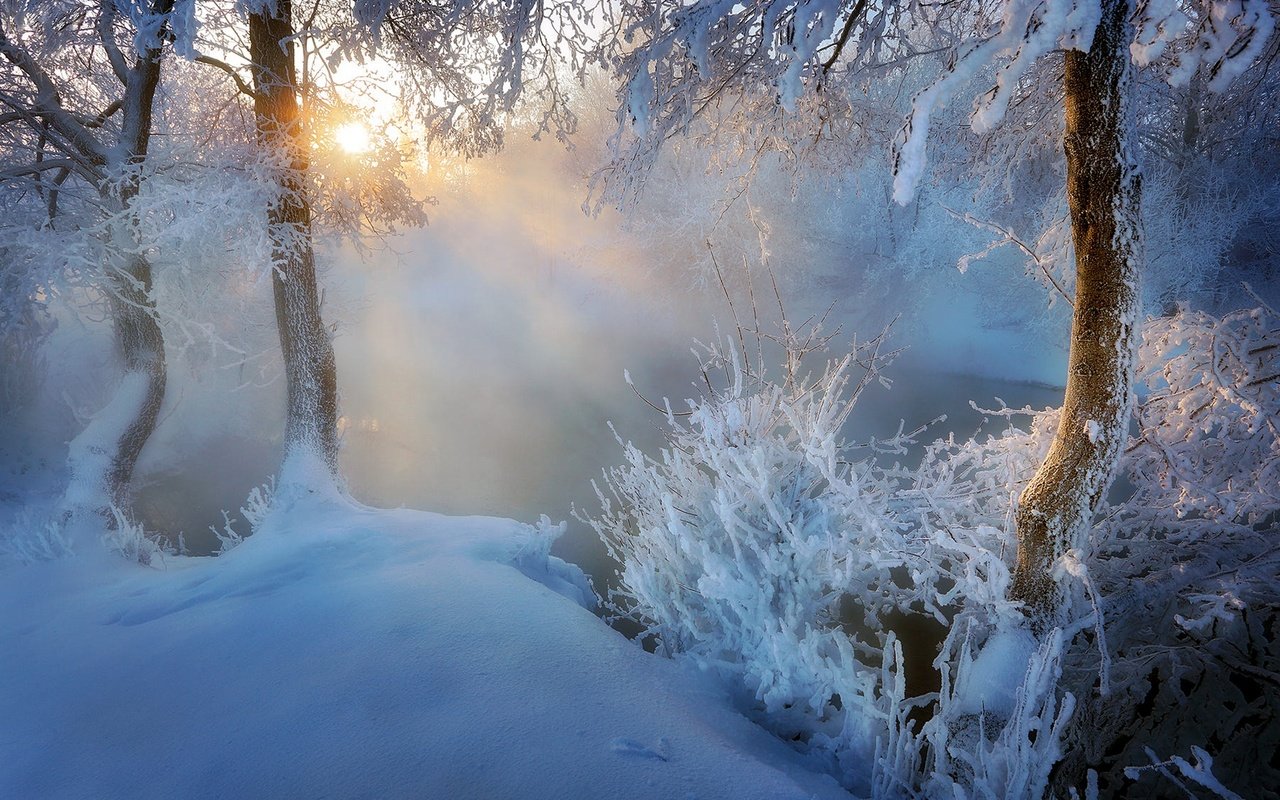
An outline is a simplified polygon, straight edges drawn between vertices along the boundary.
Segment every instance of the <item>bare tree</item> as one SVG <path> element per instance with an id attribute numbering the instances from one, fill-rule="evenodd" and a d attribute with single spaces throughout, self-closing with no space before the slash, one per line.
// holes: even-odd
<path id="1" fill-rule="evenodd" d="M 336 223 L 344 235 L 381 234 L 383 222 L 425 223 L 419 204 L 396 175 L 381 175 L 382 183 L 395 188 L 348 199 L 360 212 L 323 220 L 322 200 L 331 192 L 313 161 L 322 107 L 355 109 L 334 75 L 335 65 L 380 57 L 398 70 L 379 90 L 414 116 L 432 142 L 474 157 L 501 147 L 503 130 L 521 100 L 536 97 L 541 131 L 567 136 L 574 122 L 556 69 L 560 43 L 572 43 L 584 29 L 575 4 L 468 2 L 445 7 L 411 0 L 358 2 L 351 6 L 319 0 L 302 9 L 289 0 L 244 4 L 249 47 L 226 61 L 206 54 L 196 59 L 231 75 L 239 92 L 253 99 L 258 142 L 277 185 L 266 219 L 273 244 L 273 288 L 288 391 L 286 451 L 308 450 L 319 456 L 331 472 L 337 472 L 338 376 L 332 343 L 321 315 L 321 297 L 316 270 L 315 227 Z M 251 77 L 246 81 L 232 61 L 246 57 Z"/>

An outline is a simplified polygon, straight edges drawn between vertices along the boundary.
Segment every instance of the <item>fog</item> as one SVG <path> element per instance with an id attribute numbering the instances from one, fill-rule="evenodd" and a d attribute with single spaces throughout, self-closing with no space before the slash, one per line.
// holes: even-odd
<path id="1" fill-rule="evenodd" d="M 874 387 L 865 394 L 849 426 L 856 436 L 884 435 L 947 415 L 929 435 L 972 434 L 982 419 L 967 403 L 1043 406 L 1061 401 L 1054 384 L 1065 365 L 1066 318 L 1061 309 L 1050 310 L 1043 288 L 1000 265 L 960 275 L 952 261 L 901 266 L 881 254 L 877 262 L 849 250 L 866 245 L 866 231 L 832 229 L 857 213 L 807 220 L 785 191 L 763 194 L 747 209 L 714 207 L 724 180 L 687 163 L 671 167 L 684 182 L 663 186 L 629 213 L 583 214 L 588 156 L 552 143 L 518 141 L 499 157 L 434 170 L 429 227 L 388 236 L 366 251 L 335 245 L 324 258 L 324 318 L 334 327 L 341 399 L 342 469 L 352 493 L 366 504 L 535 520 L 541 513 L 570 524 L 556 551 L 601 579 L 611 572 L 601 544 L 570 512 L 596 507 L 590 481 L 622 456 L 610 426 L 652 453 L 661 444 L 664 421 L 623 380 L 624 369 L 649 399 L 669 398 L 677 408 L 697 392 L 693 343 L 732 333 L 735 315 L 746 324 L 776 325 L 780 298 L 792 323 L 830 309 L 825 328 L 841 331 L 833 346 L 874 335 L 893 319 L 889 345 L 903 351 L 887 374 L 894 388 Z M 147 526 L 201 554 L 215 551 L 224 508 L 234 518 L 249 489 L 267 480 L 279 464 L 284 395 L 265 281 L 233 275 L 235 306 L 178 296 L 174 315 L 215 322 L 244 352 L 228 353 L 196 336 L 171 353 L 170 385 L 163 421 L 139 465 L 137 508 Z M 102 325 L 86 348 L 81 322 L 69 317 L 52 336 L 42 426 L 52 461 L 78 427 L 67 404 L 90 410 L 111 384 L 110 335 Z M 708 270 L 707 242 L 718 252 L 725 283 Z M 930 238 L 955 239 L 957 229 L 919 231 Z M 868 206 L 884 203 L 878 191 L 865 200 Z"/>

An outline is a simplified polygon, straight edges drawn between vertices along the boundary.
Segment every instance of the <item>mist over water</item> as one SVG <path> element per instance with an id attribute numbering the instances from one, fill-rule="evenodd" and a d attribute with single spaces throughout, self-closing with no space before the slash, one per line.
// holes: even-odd
<path id="1" fill-rule="evenodd" d="M 750 317 L 739 271 L 729 276 L 736 307 L 730 310 L 718 282 L 698 281 L 687 265 L 663 260 L 663 252 L 610 213 L 588 219 L 580 210 L 583 186 L 564 181 L 549 147 L 532 146 L 478 167 L 463 190 L 442 196 L 429 228 L 405 234 L 367 264 L 345 263 L 339 279 L 353 282 L 348 293 L 361 299 L 336 340 L 343 400 L 344 470 L 354 495 L 375 506 L 403 505 L 456 514 L 491 514 L 532 521 L 541 513 L 570 524 L 556 551 L 600 578 L 613 570 L 593 532 L 571 517 L 572 507 L 592 512 L 599 507 L 589 482 L 622 457 L 612 429 L 652 454 L 662 443 L 665 420 L 626 386 L 624 369 L 649 400 L 669 398 L 677 409 L 698 392 L 700 378 L 690 346 L 732 332 L 733 316 Z M 903 293 L 903 308 L 859 309 L 857 295 L 837 304 L 828 325 L 845 324 L 844 338 L 878 334 L 877 320 L 902 314 L 890 342 L 907 350 L 890 373 L 896 388 L 867 390 L 849 425 L 852 436 L 890 435 L 903 420 L 909 429 L 944 415 L 929 435 L 974 434 L 982 418 L 967 402 L 1043 406 L 1061 402 L 1058 388 L 962 375 L 965 369 L 1036 378 L 1056 367 L 1016 361 L 1027 349 L 1007 343 L 1008 331 L 960 340 L 947 329 L 973 325 L 954 292 L 937 309 L 905 304 L 919 299 Z M 801 274 L 781 282 L 792 321 L 823 310 L 834 299 L 806 288 Z M 764 326 L 777 320 L 776 299 L 771 310 L 755 291 Z"/>
<path id="2" fill-rule="evenodd" d="M 700 388 L 693 343 L 732 334 L 734 314 L 747 325 L 757 315 L 766 329 L 780 317 L 768 277 L 731 262 L 724 269 L 732 310 L 718 281 L 692 269 L 688 254 L 699 252 L 698 236 L 714 240 L 717 248 L 750 250 L 756 243 L 731 240 L 732 230 L 692 228 L 662 236 L 611 211 L 589 218 L 580 209 L 586 191 L 572 156 L 556 145 L 528 143 L 440 178 L 430 226 L 389 237 L 370 253 L 341 249 L 330 254 L 325 281 L 325 320 L 334 326 L 342 412 L 342 469 L 355 498 L 378 507 L 408 506 L 453 514 L 499 515 L 532 522 L 541 514 L 570 523 L 555 552 L 592 573 L 598 586 L 613 572 L 600 541 L 570 514 L 575 506 L 592 514 L 598 507 L 590 482 L 622 457 L 612 429 L 652 454 L 663 442 L 664 418 L 640 400 L 622 378 L 625 369 L 648 399 L 680 409 Z M 925 437 L 974 434 L 982 419 L 967 403 L 1043 406 L 1061 402 L 1061 390 L 1049 386 L 1064 370 L 1066 328 L 1038 334 L 990 318 L 988 284 L 943 262 L 907 286 L 891 272 L 877 282 L 864 274 L 831 231 L 790 227 L 779 231 L 769 260 L 792 323 L 833 307 L 826 328 L 843 327 L 835 352 L 854 334 L 867 339 L 897 316 L 888 344 L 905 350 L 887 373 L 894 386 L 869 388 L 849 421 L 852 437 L 885 436 L 945 416 Z M 216 369 L 189 351 L 174 360 L 165 418 L 139 464 L 137 508 L 148 526 L 175 540 L 179 531 L 193 554 L 216 552 L 223 508 L 234 518 L 248 491 L 273 475 L 280 458 L 284 387 L 276 367 L 264 366 L 275 346 L 266 285 L 253 300 L 263 308 L 256 343 L 267 355 L 251 368 Z M 800 250 L 806 238 L 835 242 L 812 263 L 788 265 L 788 251 Z"/>

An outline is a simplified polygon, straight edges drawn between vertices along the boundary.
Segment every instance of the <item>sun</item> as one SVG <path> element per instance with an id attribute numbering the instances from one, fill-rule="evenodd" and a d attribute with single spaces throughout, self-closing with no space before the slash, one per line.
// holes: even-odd
<path id="1" fill-rule="evenodd" d="M 366 152 L 372 148 L 371 132 L 364 123 L 353 121 L 341 125 L 334 130 L 334 140 L 343 151 L 350 154 L 358 154 Z"/>

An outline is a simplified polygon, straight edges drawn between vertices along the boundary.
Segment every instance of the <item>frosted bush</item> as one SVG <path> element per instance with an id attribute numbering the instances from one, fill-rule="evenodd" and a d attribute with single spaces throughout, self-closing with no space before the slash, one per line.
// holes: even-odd
<path id="1" fill-rule="evenodd" d="M 1280 319 L 1266 307 L 1217 317 L 1187 310 L 1146 323 L 1140 354 L 1140 397 L 1134 435 L 1121 458 L 1119 488 L 1102 506 L 1089 547 L 1064 554 L 1054 572 L 1066 590 L 1059 626 L 1033 637 L 1007 592 L 1016 548 L 1012 517 L 1017 498 L 1053 439 L 1057 410 L 983 409 L 1008 425 L 997 435 L 927 444 L 918 468 L 884 465 L 884 457 L 912 445 L 909 435 L 855 447 L 839 435 L 861 389 L 880 376 L 879 341 L 826 364 L 813 378 L 801 378 L 801 362 L 827 340 L 783 332 L 786 367 L 777 382 L 742 360 L 731 342 L 703 349 L 700 361 L 705 392 L 679 412 L 665 404 L 668 444 L 654 458 L 625 443 L 626 465 L 609 471 L 598 491 L 602 512 L 590 522 L 622 565 L 613 607 L 641 624 L 660 651 L 713 671 L 738 690 L 761 722 L 805 750 L 825 757 L 850 788 L 877 797 L 1044 797 L 1125 793 L 1125 768 L 1151 763 L 1142 747 L 1173 753 L 1209 745 L 1223 774 L 1241 775 L 1275 746 L 1280 657 L 1276 641 L 1277 499 Z M 936 692 L 907 697 L 903 654 L 893 627 L 903 614 L 930 617 L 950 628 L 931 665 L 942 687 Z M 1198 759 L 1188 770 L 1212 777 L 1208 752 Z"/>
<path id="2" fill-rule="evenodd" d="M 956 654 L 956 625 L 937 662 L 942 671 L 942 687 L 934 716 L 924 725 L 922 737 L 902 744 L 926 753 L 926 775 L 902 776 L 899 780 L 915 778 L 920 786 L 912 795 L 925 797 L 1036 798 L 1045 796 L 1052 769 L 1061 757 L 1063 732 L 1072 716 L 1075 700 L 1069 692 L 1060 696 L 1058 688 L 1065 638 L 1061 630 L 1052 630 L 1038 645 L 1026 631 L 1006 631 L 989 639 L 982 653 L 974 659 L 966 637 Z M 992 686 L 974 688 L 983 681 L 1003 681 L 1002 690 L 1010 694 L 1007 704 L 989 696 Z M 1001 644 L 1008 638 L 1018 639 L 1025 636 L 1030 644 L 1030 654 L 1010 652 Z M 955 683 L 949 681 L 953 666 L 958 671 Z"/>
<path id="3" fill-rule="evenodd" d="M 250 490 L 244 505 L 240 509 L 241 513 L 253 532 L 257 531 L 269 513 L 275 498 L 275 477 L 270 477 L 267 482 Z"/>
<path id="4" fill-rule="evenodd" d="M 951 442 L 933 445 L 919 471 L 879 465 L 875 456 L 905 453 L 912 440 L 903 434 L 857 446 L 843 440 L 841 430 L 861 390 L 881 377 L 880 339 L 859 347 L 808 377 L 803 371 L 803 357 L 823 350 L 825 338 L 783 330 L 786 365 L 778 382 L 741 360 L 732 343 L 705 348 L 700 363 L 706 392 L 679 414 L 667 406 L 668 444 L 654 459 L 625 444 L 627 465 L 608 472 L 598 493 L 603 513 L 591 522 L 622 566 L 614 607 L 642 624 L 661 650 L 715 672 L 748 698 L 748 706 L 763 724 L 812 753 L 826 758 L 851 788 L 884 796 L 928 796 L 944 782 L 962 789 L 1022 770 L 1020 786 L 1043 786 L 1056 757 L 1056 739 L 1046 735 L 1029 748 L 1015 730 L 1060 730 L 1071 710 L 1054 695 L 1060 653 L 1027 653 L 1010 667 L 1015 684 L 1029 670 L 1038 677 L 1025 697 L 1005 708 L 970 708 L 952 689 L 934 696 L 906 697 L 904 658 L 892 622 L 896 615 L 922 615 L 946 624 L 960 619 L 967 633 L 963 647 L 951 646 L 937 664 L 963 675 L 973 669 L 972 647 L 1022 624 L 1018 610 L 1003 597 L 1010 570 L 1001 550 L 1000 517 L 965 511 L 960 505 L 976 493 L 1008 505 L 1010 472 L 1020 470 L 1016 446 L 997 438 L 971 452 Z M 920 705 L 931 709 L 932 719 L 922 731 L 909 716 Z M 919 767 L 927 762 L 935 772 L 927 786 Z"/>
<path id="5" fill-rule="evenodd" d="M 240 512 L 248 526 L 248 534 L 255 533 L 267 517 L 275 500 L 275 480 L 273 476 L 265 483 L 251 489 Z M 235 520 L 226 510 L 222 510 L 223 522 L 222 527 L 208 526 L 220 543 L 218 554 L 225 554 L 243 542 L 245 536 L 234 528 Z"/>
<path id="6" fill-rule="evenodd" d="M 1064 773 L 1080 773 L 1082 761 L 1104 768 L 1103 788 L 1125 785 L 1124 767 L 1146 763 L 1145 750 L 1177 753 L 1209 746 L 1221 772 L 1258 790 L 1280 784 L 1280 773 L 1270 756 L 1280 744 L 1275 712 L 1280 703 L 1280 589 L 1280 431 L 1280 315 L 1264 306 L 1218 317 L 1185 308 L 1147 323 L 1139 354 L 1143 396 L 1135 411 L 1136 429 L 1119 466 L 1131 494 L 1100 509 L 1088 571 L 1104 602 L 1111 692 L 1082 705 L 1073 735 L 1075 764 L 1064 764 Z M 1098 661 L 1081 652 L 1068 661 L 1064 681 L 1086 687 Z M 1168 770 L 1142 773 L 1148 779 Z"/>
<path id="7" fill-rule="evenodd" d="M 1143 748 L 1152 763 L 1144 767 L 1132 767 L 1124 769 L 1126 776 L 1136 780 L 1145 771 L 1153 769 L 1188 795 L 1192 795 L 1190 788 L 1203 788 L 1226 800 L 1244 800 L 1241 796 L 1228 788 L 1213 774 L 1213 759 L 1201 747 L 1191 747 L 1193 761 L 1191 762 L 1180 756 L 1174 756 L 1167 760 L 1160 760 L 1150 748 Z"/>
<path id="8" fill-rule="evenodd" d="M 0 535 L 0 559 L 6 558 L 24 565 L 73 557 L 81 553 L 86 543 L 101 547 L 111 554 L 145 566 L 155 566 L 173 547 L 155 535 L 147 532 L 142 524 L 131 519 L 118 506 L 109 505 L 100 512 L 59 513 L 50 517 L 27 508 Z"/>
<path id="9" fill-rule="evenodd" d="M 1233 312 L 1221 318 L 1183 308 L 1173 315 L 1153 320 L 1147 325 L 1140 352 L 1149 394 L 1137 410 L 1139 433 L 1126 458 L 1140 496 L 1149 502 L 1130 504 L 1132 513 L 1141 508 L 1160 524 L 1186 528 L 1188 520 L 1199 519 L 1205 524 L 1190 526 L 1198 532 L 1228 523 L 1247 526 L 1274 519 L 1280 506 L 1280 434 L 1277 430 L 1277 410 L 1280 404 L 1280 320 L 1272 309 L 1261 307 Z"/>
<path id="10" fill-rule="evenodd" d="M 158 559 L 163 559 L 165 548 L 153 537 L 148 535 L 141 523 L 130 520 L 121 509 L 114 505 L 110 507 L 111 518 L 102 537 L 102 542 L 108 551 L 127 560 L 146 566 L 153 566 Z"/>
<path id="11" fill-rule="evenodd" d="M 669 445 L 653 460 L 628 443 L 625 447 L 627 466 L 611 470 L 597 491 L 603 509 L 599 519 L 588 519 L 623 567 L 614 607 L 641 622 L 663 652 L 680 655 L 718 673 L 751 696 L 763 722 L 784 737 L 801 740 L 828 754 L 866 761 L 875 749 L 872 720 L 887 713 L 880 685 L 883 638 L 849 636 L 839 627 L 840 605 L 847 591 L 857 591 L 868 618 L 899 604 L 895 571 L 903 570 L 903 531 L 889 528 L 888 501 L 895 485 L 884 474 L 853 468 L 839 434 L 858 392 L 879 375 L 879 340 L 829 363 L 815 378 L 800 375 L 799 355 L 820 345 L 816 331 L 807 337 L 785 335 L 789 366 L 778 384 L 743 362 L 732 344 L 708 346 L 699 359 L 707 393 L 678 414 L 668 406 Z M 849 385 L 855 368 L 863 371 L 856 385 Z"/>
<path id="12" fill-rule="evenodd" d="M 1132 792 L 1130 781 L 1189 777 L 1179 768 L 1131 770 L 1150 761 L 1147 751 L 1185 752 L 1212 745 L 1221 773 L 1259 788 L 1276 785 L 1280 776 L 1269 762 L 1280 738 L 1273 711 L 1280 706 L 1280 644 L 1272 633 L 1280 622 L 1277 587 L 1280 444 L 1276 423 L 1280 400 L 1280 316 L 1265 306 L 1217 316 L 1186 309 L 1145 322 L 1139 353 L 1139 391 L 1132 436 L 1121 458 L 1116 489 L 1100 508 L 1088 551 L 1066 553 L 1055 571 L 1069 589 L 1059 679 L 1041 686 L 1041 697 L 1076 705 L 1068 726 L 1054 718 L 1055 765 L 1038 759 L 1044 776 L 1054 766 L 1051 791 L 1063 797 L 1084 783 L 1110 797 Z M 985 410 L 991 417 L 1024 414 L 1022 427 L 1009 426 L 1000 437 L 930 444 L 919 470 L 905 477 L 918 523 L 947 551 L 970 539 L 972 565 L 986 568 L 986 581 L 978 574 L 956 586 L 959 592 L 979 591 L 964 601 L 937 665 L 946 673 L 959 623 L 997 628 L 1013 609 L 1004 599 L 1009 565 L 1016 548 L 1010 515 L 1015 501 L 1049 446 L 1057 423 L 1057 410 L 1003 409 Z M 956 771 L 936 762 L 955 709 L 943 702 L 926 727 L 935 785 L 952 782 Z M 974 788 L 991 782 L 977 773 L 962 783 Z M 1206 782 L 1197 791 L 1231 796 Z M 1141 791 L 1171 791 L 1148 783 Z"/>
<path id="13" fill-rule="evenodd" d="M 73 554 L 73 545 L 60 526 L 48 520 L 40 520 L 29 508 L 23 510 L 14 521 L 4 531 L 0 532 L 0 556 L 15 561 L 20 564 L 27 564 L 64 558 Z"/>
<path id="14" fill-rule="evenodd" d="M 218 555 L 225 554 L 243 542 L 244 536 L 234 528 L 235 521 L 225 509 L 221 511 L 223 521 L 221 527 L 210 525 L 209 529 L 215 536 L 219 542 Z"/>

